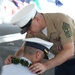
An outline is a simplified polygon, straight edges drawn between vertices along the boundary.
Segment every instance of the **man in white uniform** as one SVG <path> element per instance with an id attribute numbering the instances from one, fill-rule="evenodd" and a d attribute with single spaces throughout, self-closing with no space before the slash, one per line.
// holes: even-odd
<path id="1" fill-rule="evenodd" d="M 41 39 L 35 38 L 29 38 L 24 40 L 27 42 L 25 42 L 24 47 L 23 53 L 23 57 L 19 58 L 15 57 L 12 57 L 11 62 L 11 64 L 5 65 L 3 66 L 1 75 L 37 75 L 37 73 L 33 74 L 35 73 L 30 72 L 28 68 L 31 64 L 39 62 L 42 63 L 42 62 L 44 58 L 47 59 L 48 59 L 48 51 L 53 44 L 53 43 L 48 42 Z"/>

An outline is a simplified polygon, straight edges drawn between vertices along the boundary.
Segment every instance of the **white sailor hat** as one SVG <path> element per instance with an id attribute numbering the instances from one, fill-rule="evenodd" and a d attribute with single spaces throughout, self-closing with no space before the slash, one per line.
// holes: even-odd
<path id="1" fill-rule="evenodd" d="M 28 4 L 27 6 L 23 7 L 20 11 L 15 14 L 13 14 L 15 15 L 11 18 L 10 23 L 14 25 L 18 25 L 21 29 L 21 34 L 25 33 L 29 28 L 31 24 L 32 19 L 34 18 L 36 13 L 35 4 Z"/>
<path id="2" fill-rule="evenodd" d="M 25 41 L 25 43 L 26 41 L 25 46 L 28 46 L 33 47 L 40 50 L 44 52 L 45 56 L 45 57 L 43 58 L 48 59 L 52 57 L 48 57 L 48 55 L 50 51 L 49 51 L 52 46 L 53 46 L 53 43 L 43 40 L 39 38 L 26 38 Z M 51 53 L 50 52 L 50 54 L 51 54 Z M 49 54 L 49 56 L 50 56 L 50 55 Z"/>

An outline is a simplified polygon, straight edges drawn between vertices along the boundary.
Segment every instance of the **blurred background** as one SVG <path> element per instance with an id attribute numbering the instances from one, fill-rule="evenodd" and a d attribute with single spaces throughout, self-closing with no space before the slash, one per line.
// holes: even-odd
<path id="1" fill-rule="evenodd" d="M 21 36 L 19 27 L 11 25 L 10 22 L 10 20 L 15 13 L 16 13 L 21 9 L 27 5 L 31 3 L 34 3 L 36 7 L 36 9 L 38 12 L 49 13 L 47 12 L 52 13 L 59 12 L 67 14 L 74 19 L 75 19 L 75 14 L 74 16 L 75 12 L 74 10 L 75 4 L 75 0 L 0 0 L 0 72 L 1 74 L 1 69 L 4 64 L 4 62 L 5 58 L 9 55 L 14 55 L 14 54 L 20 47 L 24 41 L 22 40 L 24 39 L 26 34 L 22 35 Z M 54 75 L 54 67 L 53 69 L 47 71 L 42 75 Z"/>

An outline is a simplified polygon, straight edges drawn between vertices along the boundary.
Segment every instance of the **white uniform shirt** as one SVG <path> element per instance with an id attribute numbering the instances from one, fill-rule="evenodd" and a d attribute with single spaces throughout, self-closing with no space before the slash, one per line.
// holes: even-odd
<path id="1" fill-rule="evenodd" d="M 17 65 L 13 64 L 8 64 L 10 65 L 5 65 L 2 67 L 2 71 L 1 75 L 36 75 L 38 74 L 34 74 L 28 70 L 28 67 L 23 66 L 20 64 L 15 64 Z M 21 59 L 25 59 L 26 60 L 30 63 L 31 61 L 26 58 L 22 57 Z"/>

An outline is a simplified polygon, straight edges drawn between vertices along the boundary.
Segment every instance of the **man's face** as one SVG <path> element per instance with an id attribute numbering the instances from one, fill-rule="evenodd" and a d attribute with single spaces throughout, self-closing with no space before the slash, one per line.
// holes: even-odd
<path id="1" fill-rule="evenodd" d="M 28 31 L 26 32 L 33 35 L 37 35 L 41 30 L 41 26 L 39 22 L 39 20 L 36 20 L 35 17 L 32 21 L 31 25 Z"/>

